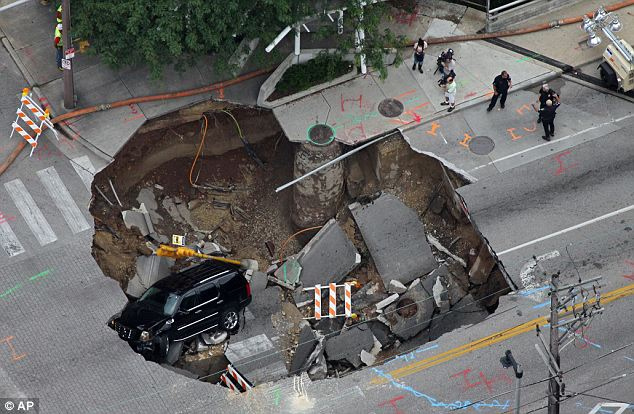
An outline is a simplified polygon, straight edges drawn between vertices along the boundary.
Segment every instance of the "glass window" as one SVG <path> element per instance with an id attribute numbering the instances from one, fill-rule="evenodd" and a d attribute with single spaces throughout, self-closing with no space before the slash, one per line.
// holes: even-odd
<path id="1" fill-rule="evenodd" d="M 160 311 L 166 316 L 170 316 L 174 314 L 176 305 L 179 298 L 176 294 L 167 292 L 155 287 L 151 287 L 143 294 L 139 300 L 142 304 Z"/>
<path id="2" fill-rule="evenodd" d="M 196 307 L 196 298 L 197 296 L 195 292 L 192 293 L 184 297 L 181 303 L 180 308 L 182 310 L 187 310 L 192 309 L 195 305 Z"/>
<path id="3" fill-rule="evenodd" d="M 211 285 L 201 289 L 199 293 L 199 303 L 202 304 L 218 297 L 218 290 L 215 285 Z"/>

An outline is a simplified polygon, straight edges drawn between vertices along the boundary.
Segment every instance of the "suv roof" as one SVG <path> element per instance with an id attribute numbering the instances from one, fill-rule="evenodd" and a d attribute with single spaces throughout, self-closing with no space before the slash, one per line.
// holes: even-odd
<path id="1" fill-rule="evenodd" d="M 179 294 L 183 293 L 200 284 L 220 276 L 239 271 L 239 266 L 212 260 L 208 260 L 196 265 L 192 266 L 177 273 L 174 273 L 157 282 L 154 286 L 163 289 Z"/>

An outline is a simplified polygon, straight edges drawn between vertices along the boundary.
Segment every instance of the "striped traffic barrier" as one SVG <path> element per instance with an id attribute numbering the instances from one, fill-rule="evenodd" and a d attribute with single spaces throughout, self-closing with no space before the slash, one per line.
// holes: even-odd
<path id="1" fill-rule="evenodd" d="M 225 384 L 228 388 L 237 393 L 240 393 L 240 391 L 230 378 L 229 376 L 223 373 L 220 378 L 221 382 Z"/>
<path id="2" fill-rule="evenodd" d="M 253 388 L 252 387 L 252 386 L 230 363 L 227 367 L 227 371 L 231 376 L 239 385 L 242 389 L 243 391 L 247 391 Z"/>
<path id="3" fill-rule="evenodd" d="M 9 137 L 12 137 L 14 132 L 18 132 L 31 146 L 31 151 L 29 156 L 32 156 L 34 150 L 37 146 L 39 137 L 42 134 L 44 125 L 50 129 L 58 140 L 59 139 L 53 125 L 49 119 L 50 116 L 48 107 L 45 111 L 32 100 L 28 88 L 24 88 L 20 100 L 21 104 L 16 112 L 17 116 L 15 121 L 12 124 L 12 131 Z M 26 132 L 18 123 L 18 121 L 22 121 L 35 132 L 35 136 L 33 137 Z M 39 119 L 34 121 L 28 114 L 30 112 L 30 114 L 34 115 Z M 26 106 L 29 111 L 22 110 Z"/>
<path id="4" fill-rule="evenodd" d="M 329 309 L 328 318 L 334 318 L 339 316 L 352 317 L 356 317 L 356 315 L 352 313 L 351 304 L 351 286 L 358 286 L 358 282 L 354 281 L 338 285 L 334 283 L 329 283 L 328 287 L 329 289 Z M 314 290 L 314 318 L 303 318 L 306 319 L 314 319 L 319 320 L 322 318 L 321 289 L 322 285 L 315 285 L 314 287 L 304 288 L 304 291 Z M 344 314 L 337 314 L 337 307 L 336 288 L 344 287 Z"/>

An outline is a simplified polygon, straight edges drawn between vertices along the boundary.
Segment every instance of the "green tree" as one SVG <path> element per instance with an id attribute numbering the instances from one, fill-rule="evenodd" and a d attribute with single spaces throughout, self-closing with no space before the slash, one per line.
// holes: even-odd
<path id="1" fill-rule="evenodd" d="M 217 54 L 217 63 L 221 66 L 236 49 L 241 38 L 252 39 L 258 37 L 267 45 L 283 28 L 326 9 L 336 8 L 343 1 L 323 1 L 319 4 L 312 0 L 83 0 L 73 3 L 73 36 L 88 39 L 94 52 L 100 55 L 104 62 L 114 67 L 144 64 L 150 67 L 154 76 L 158 77 L 165 65 L 178 63 L 181 68 L 184 63 L 193 63 L 197 57 L 213 53 Z M 348 9 L 346 20 L 348 26 L 344 35 L 332 38 L 340 48 L 354 48 L 354 31 L 360 27 L 365 27 L 366 38 L 359 53 L 366 53 L 369 64 L 379 69 L 383 68 L 382 75 L 387 73 L 381 63 L 385 45 L 395 44 L 395 37 L 388 32 L 379 33 L 378 23 L 385 6 L 379 3 L 365 7 L 362 20 L 359 0 L 343 0 Z"/>

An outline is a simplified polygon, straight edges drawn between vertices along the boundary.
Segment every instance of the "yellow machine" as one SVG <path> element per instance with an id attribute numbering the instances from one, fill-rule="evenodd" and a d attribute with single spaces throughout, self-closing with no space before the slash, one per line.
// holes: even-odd
<path id="1" fill-rule="evenodd" d="M 632 59 L 634 55 L 634 50 L 631 45 L 621 38 L 618 45 L 614 43 L 607 46 L 603 54 L 603 61 L 599 66 L 601 78 L 606 84 L 618 90 L 626 92 L 634 89 L 634 63 Z"/>
<path id="2" fill-rule="evenodd" d="M 176 247 L 165 245 L 160 245 L 156 251 L 156 255 L 178 259 L 190 257 L 195 257 L 205 259 L 213 260 L 236 265 L 246 270 L 258 270 L 258 265 L 257 261 L 250 259 L 237 260 L 203 254 L 199 253 L 192 249 L 184 247 Z"/>

